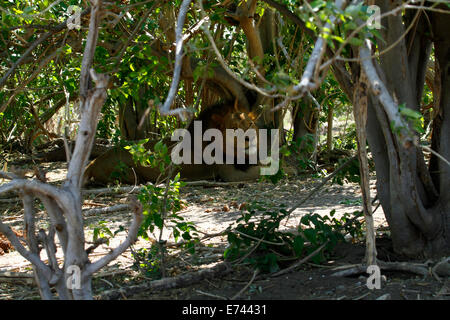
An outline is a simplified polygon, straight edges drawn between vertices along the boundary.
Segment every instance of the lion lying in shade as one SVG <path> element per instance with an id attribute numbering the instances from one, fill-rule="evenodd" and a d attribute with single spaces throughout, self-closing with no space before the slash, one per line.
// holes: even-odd
<path id="1" fill-rule="evenodd" d="M 215 105 L 204 110 L 195 120 L 201 122 L 201 137 L 207 129 L 219 129 L 223 137 L 223 164 L 208 164 L 203 161 L 199 164 L 193 164 L 193 161 L 176 166 L 172 174 L 173 176 L 179 172 L 182 180 L 204 180 L 241 181 L 258 179 L 260 173 L 260 164 L 249 164 L 248 158 L 252 154 L 257 152 L 256 142 L 248 138 L 239 143 L 239 139 L 227 139 L 226 129 L 241 129 L 245 132 L 248 128 L 258 130 L 255 121 L 255 117 L 253 113 L 241 110 L 235 103 L 228 102 Z M 126 184 L 130 184 L 150 182 L 156 182 L 168 175 L 168 171 L 163 173 L 157 168 L 142 165 L 134 161 L 129 151 L 119 147 L 114 147 L 95 159 L 87 166 L 84 177 L 84 183 L 105 184 L 119 182 Z M 227 151 L 233 150 L 234 164 L 226 164 Z M 167 140 L 166 144 L 170 152 L 177 142 Z M 236 157 L 240 154 L 245 156 L 245 164 L 239 164 Z M 187 129 L 191 136 L 194 137 L 194 120 Z M 144 145 L 151 151 L 156 142 L 152 141 Z M 205 148 L 210 142 L 203 141 L 201 146 L 202 154 Z M 192 161 L 196 151 L 192 142 Z"/>

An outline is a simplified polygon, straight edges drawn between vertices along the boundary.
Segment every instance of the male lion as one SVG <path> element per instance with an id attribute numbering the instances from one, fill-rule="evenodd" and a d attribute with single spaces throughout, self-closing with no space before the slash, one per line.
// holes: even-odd
<path id="1" fill-rule="evenodd" d="M 207 129 L 219 129 L 224 138 L 221 150 L 224 154 L 223 164 L 206 164 L 203 160 L 201 164 L 196 164 L 192 161 L 188 164 L 183 164 L 176 166 L 173 175 L 179 172 L 182 180 L 197 180 L 220 179 L 224 181 L 240 181 L 257 179 L 260 174 L 260 166 L 256 164 L 249 164 L 248 158 L 257 151 L 257 142 L 250 138 L 242 139 L 227 139 L 226 129 L 241 129 L 245 131 L 249 129 L 258 129 L 255 123 L 255 117 L 253 113 L 241 110 L 236 103 L 224 102 L 210 107 L 200 113 L 195 121 L 201 121 L 202 129 L 201 136 Z M 158 168 L 143 166 L 134 162 L 131 154 L 123 148 L 116 147 L 109 150 L 94 160 L 87 166 L 84 177 L 85 184 L 92 181 L 97 184 L 105 184 L 116 181 L 127 184 L 155 182 L 162 177 L 167 176 L 167 172 L 162 174 Z M 233 164 L 226 164 L 227 152 L 232 146 L 234 155 Z M 191 123 L 187 130 L 194 138 L 194 122 Z M 171 150 L 178 142 L 169 141 L 165 143 Z M 245 163 L 241 163 L 236 157 L 244 153 Z M 145 146 L 151 150 L 155 142 L 149 142 Z M 209 143 L 210 142 L 202 142 L 202 152 Z M 192 144 L 192 157 L 194 157 L 194 141 Z"/>

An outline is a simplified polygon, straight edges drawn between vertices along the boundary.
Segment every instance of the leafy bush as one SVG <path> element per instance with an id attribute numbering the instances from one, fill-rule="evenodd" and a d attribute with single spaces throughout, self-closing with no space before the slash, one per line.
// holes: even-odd
<path id="1" fill-rule="evenodd" d="M 288 213 L 285 209 L 273 210 L 268 210 L 258 205 L 253 204 L 247 211 L 242 212 L 242 216 L 238 219 L 236 228 L 228 232 L 228 247 L 224 253 L 225 259 L 237 262 L 247 263 L 264 272 L 277 272 L 283 262 L 309 255 L 323 245 L 325 246 L 315 255 L 310 259 L 315 263 L 324 263 L 338 242 L 345 241 L 344 235 L 349 234 L 354 238 L 362 236 L 363 224 L 357 219 L 362 216 L 362 212 L 357 212 L 353 214 L 346 213 L 339 219 L 334 217 L 336 211 L 332 210 L 329 217 L 311 213 L 302 217 L 296 233 L 278 231 L 281 221 L 287 217 Z"/>
<path id="2" fill-rule="evenodd" d="M 172 180 L 167 177 L 162 177 L 167 179 L 165 184 L 154 184 L 150 183 L 142 187 L 138 196 L 138 200 L 142 203 L 144 219 L 139 230 L 138 235 L 149 242 L 152 238 L 150 234 L 159 231 L 159 238 L 156 236 L 152 237 L 158 242 L 153 242 L 149 249 L 143 248 L 133 253 L 135 261 L 135 267 L 149 275 L 155 276 L 159 275 L 161 265 L 160 264 L 161 255 L 163 255 L 165 240 L 161 238 L 163 229 L 170 226 L 175 242 L 183 238 L 183 243 L 181 247 L 187 248 L 189 252 L 195 253 L 195 244 L 199 241 L 196 233 L 196 229 L 192 222 L 183 221 L 185 219 L 177 214 L 182 209 L 182 202 L 180 198 L 180 189 L 184 184 L 180 179 L 179 172 Z M 152 150 L 148 150 L 144 145 L 148 140 L 143 140 L 130 146 L 126 147 L 132 155 L 134 160 L 142 165 L 154 167 L 158 167 L 162 173 L 167 172 L 171 163 L 168 148 L 162 141 L 157 142 Z"/>
<path id="3" fill-rule="evenodd" d="M 341 170 L 333 177 L 332 182 L 333 184 L 336 183 L 340 185 L 344 185 L 344 182 L 349 183 L 360 183 L 360 175 L 359 162 L 357 158 L 355 158 L 351 163 Z M 337 167 L 341 166 L 343 163 L 347 161 L 347 159 L 339 159 L 338 162 Z"/>
<path id="4" fill-rule="evenodd" d="M 97 243 L 102 242 L 109 245 L 110 239 L 114 238 L 117 234 L 118 233 L 125 230 L 124 226 L 119 226 L 117 230 L 113 232 L 107 225 L 107 221 L 102 220 L 97 222 L 97 225 L 91 225 L 92 228 L 93 226 L 93 243 Z"/>
<path id="5" fill-rule="evenodd" d="M 145 166 L 158 167 L 162 173 L 165 169 L 171 162 L 170 156 L 167 145 L 161 139 L 154 145 L 153 150 L 149 150 L 145 145 L 150 139 L 144 139 L 137 142 L 127 146 L 124 148 L 130 152 L 135 162 Z"/>
<path id="6" fill-rule="evenodd" d="M 145 248 L 141 248 L 136 251 L 132 251 L 132 255 L 134 259 L 134 262 L 132 266 L 132 269 L 139 271 L 147 277 L 152 278 L 161 278 L 161 272 L 160 251 L 158 245 L 153 244 L 149 249 Z"/>

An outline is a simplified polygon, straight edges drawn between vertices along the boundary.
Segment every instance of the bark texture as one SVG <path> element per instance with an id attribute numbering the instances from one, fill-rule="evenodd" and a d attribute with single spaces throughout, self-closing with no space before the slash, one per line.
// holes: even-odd
<path id="1" fill-rule="evenodd" d="M 373 89 L 368 105 L 368 140 L 376 166 L 378 195 L 390 227 L 395 251 L 411 257 L 444 255 L 450 251 L 449 223 L 450 213 L 450 199 L 449 192 L 450 182 L 449 167 L 441 160 L 431 158 L 432 167 L 428 167 L 421 147 L 417 145 L 405 145 L 397 134 L 393 133 L 386 111 Z M 419 111 L 424 84 L 427 64 L 433 42 L 435 47 L 436 59 L 439 65 L 439 74 L 442 88 L 438 104 L 433 107 L 439 111 L 434 121 L 433 148 L 445 158 L 449 158 L 450 154 L 449 145 L 450 131 L 448 114 L 450 110 L 449 85 L 450 41 L 447 34 L 450 29 L 450 21 L 446 14 L 433 12 L 429 20 L 422 11 L 413 10 L 404 16 L 398 15 L 389 16 L 382 21 L 384 27 L 382 31 L 386 44 L 380 44 L 380 50 L 388 49 L 395 41 L 399 43 L 382 55 L 376 66 L 380 77 L 394 99 L 397 105 L 404 104 L 412 110 Z M 400 1 L 375 1 L 385 13 L 399 5 Z M 405 38 L 401 37 L 411 23 L 415 24 Z M 439 173 L 432 173 L 430 168 L 438 168 Z"/>

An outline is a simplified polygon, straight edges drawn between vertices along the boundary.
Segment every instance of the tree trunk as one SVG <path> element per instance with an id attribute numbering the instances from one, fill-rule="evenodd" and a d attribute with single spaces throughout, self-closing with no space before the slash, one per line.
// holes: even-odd
<path id="1" fill-rule="evenodd" d="M 37 175 L 37 179 L 30 180 L 8 173 L 0 171 L 0 177 L 5 178 L 12 181 L 0 186 L 0 193 L 15 191 L 20 194 L 24 207 L 25 228 L 27 232 L 27 243 L 28 249 L 24 247 L 15 234 L 8 225 L 0 221 L 0 232 L 4 234 L 14 246 L 19 253 L 32 263 L 35 277 L 42 299 L 53 299 L 51 287 L 55 288 L 60 299 L 92 299 L 92 292 L 91 281 L 93 274 L 123 253 L 136 239 L 140 224 L 142 220 L 142 206 L 135 202 L 134 218 L 127 237 L 124 242 L 105 256 L 94 262 L 90 262 L 85 246 L 84 223 L 83 225 L 81 186 L 84 170 L 90 154 L 94 140 L 100 111 L 106 99 L 109 80 L 108 76 L 96 73 L 91 69 L 99 31 L 102 4 L 100 0 L 94 0 L 92 3 L 89 30 L 82 62 L 80 81 L 80 103 L 82 115 L 75 146 L 72 157 L 69 163 L 67 175 L 62 187 L 56 187 L 45 182 L 45 176 Z M 48 213 L 50 222 L 47 230 L 41 229 L 36 235 L 34 202 L 35 198 L 39 198 Z M 56 251 L 55 236 L 57 234 L 64 256 L 64 263 L 60 266 L 55 255 Z M 38 242 L 42 243 L 48 257 L 48 263 L 44 263 L 40 256 Z M 95 83 L 95 87 L 89 89 L 92 79 Z"/>
<path id="2" fill-rule="evenodd" d="M 147 101 L 145 93 L 150 91 L 147 84 L 140 85 L 138 97 L 129 96 L 126 103 L 119 106 L 119 123 L 121 132 L 121 136 L 124 140 L 133 141 L 147 138 L 152 131 L 152 128 L 149 115 Z"/>
<path id="3" fill-rule="evenodd" d="M 318 110 L 313 106 L 311 99 L 307 98 L 297 106 L 297 110 L 294 114 L 294 127 L 293 140 L 296 142 L 301 141 L 298 150 L 299 154 L 305 159 L 309 158 L 313 153 L 317 146 L 318 139 L 316 138 L 319 118 Z"/>
<path id="4" fill-rule="evenodd" d="M 411 257 L 432 256 L 439 256 L 450 252 L 450 230 L 449 226 L 450 216 L 450 167 L 441 160 L 432 160 L 439 170 L 434 179 L 427 166 L 420 146 L 407 147 L 402 144 L 397 134 L 393 132 L 385 112 L 375 95 L 371 96 L 368 108 L 368 140 L 376 166 L 378 196 L 391 230 L 391 234 L 395 251 Z M 422 13 L 417 21 L 416 32 L 410 34 L 396 46 L 380 57 L 379 74 L 392 96 L 396 98 L 399 105 L 403 103 L 410 109 L 419 111 L 425 77 L 425 71 L 431 48 L 431 38 L 426 34 L 429 33 L 427 19 Z M 433 29 L 436 58 L 438 62 L 442 87 L 439 106 L 434 106 L 440 110 L 439 115 L 441 124 L 435 123 L 433 138 L 435 151 L 441 154 L 446 160 L 450 158 L 450 86 L 449 72 L 450 54 L 450 40 L 446 34 L 450 28 L 450 21 L 447 15 L 433 12 L 431 21 Z M 387 44 L 380 44 L 380 50 L 386 49 L 399 39 L 405 31 L 401 15 L 387 17 L 384 21 L 384 38 Z M 383 13 L 399 5 L 398 1 L 377 1 Z M 406 28 L 418 11 L 414 11 L 411 15 L 408 11 L 405 17 Z"/>

